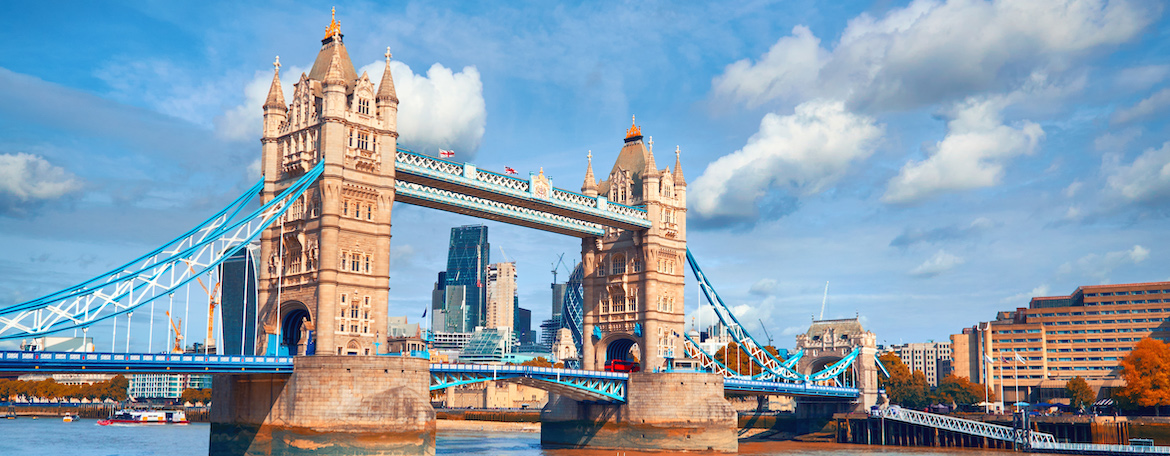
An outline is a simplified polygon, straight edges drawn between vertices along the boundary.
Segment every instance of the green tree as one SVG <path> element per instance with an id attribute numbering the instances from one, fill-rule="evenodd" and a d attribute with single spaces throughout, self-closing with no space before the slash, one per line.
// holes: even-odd
<path id="1" fill-rule="evenodd" d="M 1128 356 L 1121 361 L 1122 373 L 1127 385 L 1114 394 L 1124 405 L 1147 407 L 1154 407 L 1156 414 L 1160 415 L 1160 406 L 1170 405 L 1170 346 L 1160 340 L 1145 338 L 1138 342 Z"/>
<path id="2" fill-rule="evenodd" d="M 1070 405 L 1074 408 L 1079 409 L 1085 406 L 1090 405 L 1095 398 L 1095 394 L 1084 378 L 1077 376 L 1067 382 L 1065 386 L 1066 393 L 1070 399 Z"/>

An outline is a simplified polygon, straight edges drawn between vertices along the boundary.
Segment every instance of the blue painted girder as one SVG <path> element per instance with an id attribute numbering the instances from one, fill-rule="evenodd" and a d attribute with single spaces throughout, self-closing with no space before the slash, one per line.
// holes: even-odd
<path id="1" fill-rule="evenodd" d="M 207 374 L 243 373 L 247 374 L 270 373 L 293 373 L 293 356 L 243 356 L 188 354 L 97 353 L 93 352 L 44 352 L 0 351 L 0 372 L 103 373 L 152 373 Z"/>
<path id="2" fill-rule="evenodd" d="M 610 372 L 508 365 L 454 364 L 431 364 L 431 390 L 437 390 L 474 383 L 499 380 L 508 380 L 534 387 L 581 401 L 608 402 L 614 403 L 626 401 L 626 386 L 629 374 Z"/>

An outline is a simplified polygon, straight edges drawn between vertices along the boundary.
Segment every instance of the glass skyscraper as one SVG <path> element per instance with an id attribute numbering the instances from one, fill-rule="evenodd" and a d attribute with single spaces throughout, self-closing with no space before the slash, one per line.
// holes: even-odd
<path id="1" fill-rule="evenodd" d="M 450 291 L 453 286 L 461 286 L 463 290 L 462 312 L 452 312 L 453 309 L 447 309 L 448 320 L 460 313 L 461 325 L 447 325 L 457 327 L 456 332 L 472 332 L 476 326 L 484 325 L 486 314 L 487 267 L 490 259 L 490 245 L 488 241 L 488 230 L 487 226 L 464 226 L 452 228 L 449 245 L 448 260 L 445 278 L 445 288 Z M 451 296 L 447 296 L 446 302 L 452 302 Z"/>

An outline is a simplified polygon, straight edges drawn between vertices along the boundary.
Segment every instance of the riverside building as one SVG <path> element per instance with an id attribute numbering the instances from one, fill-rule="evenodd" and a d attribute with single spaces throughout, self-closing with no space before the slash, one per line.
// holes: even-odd
<path id="1" fill-rule="evenodd" d="M 891 352 L 897 355 L 911 371 L 923 371 L 928 383 L 932 388 L 938 386 L 940 380 L 951 373 L 951 344 L 938 342 L 929 342 L 925 343 L 907 343 L 878 348 L 879 355 Z"/>
<path id="2" fill-rule="evenodd" d="M 1076 376 L 1082 377 L 1098 392 L 1124 386 L 1124 382 L 1120 377 L 1120 361 L 1128 355 L 1135 344 L 1146 337 L 1170 341 L 1170 282 L 1083 286 L 1066 296 L 1033 297 L 1027 308 L 998 312 L 995 320 L 982 323 L 951 336 L 954 373 L 978 383 L 988 383 L 1006 402 L 1042 402 L 1055 397 L 1063 397 L 1065 382 Z"/>

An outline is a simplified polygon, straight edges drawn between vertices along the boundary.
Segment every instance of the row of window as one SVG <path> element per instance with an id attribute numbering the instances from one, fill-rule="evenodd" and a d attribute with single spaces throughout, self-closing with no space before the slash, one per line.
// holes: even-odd
<path id="1" fill-rule="evenodd" d="M 375 204 L 371 202 L 364 202 L 357 200 L 344 199 L 342 206 L 342 216 L 347 217 L 351 217 L 361 220 L 363 217 L 367 220 L 373 220 L 373 215 L 375 211 Z"/>
<path id="2" fill-rule="evenodd" d="M 1051 348 L 1046 350 L 1049 353 L 1084 352 L 1120 351 L 1128 351 L 1132 349 L 1128 347 L 1082 347 L 1080 348 Z"/>
<path id="3" fill-rule="evenodd" d="M 351 128 L 349 129 L 348 146 L 362 150 L 372 151 L 376 150 L 375 147 L 377 138 L 368 132 Z"/>
<path id="4" fill-rule="evenodd" d="M 1126 342 L 1135 342 L 1140 340 L 1142 338 L 1100 338 L 1078 339 L 1068 339 L 1052 340 L 1048 342 L 1052 344 L 1085 343 L 1103 343 Z M 1014 339 L 1010 340 L 1006 339 L 1001 339 L 994 341 L 997 343 L 1016 343 L 1021 341 L 1024 339 Z M 997 351 L 1016 351 L 1022 349 L 1001 348 Z M 1040 339 L 1028 339 L 1029 342 L 1038 342 Z"/>
<path id="5" fill-rule="evenodd" d="M 342 250 L 340 260 L 340 270 L 345 271 L 356 272 L 368 274 L 371 273 L 371 256 L 368 254 L 355 253 Z"/>
<path id="6" fill-rule="evenodd" d="M 1079 325 L 1092 324 L 1115 324 L 1138 323 L 1155 322 L 1170 321 L 1170 317 L 1163 318 L 1159 317 L 1154 318 L 1140 319 L 1095 320 L 1089 321 L 1084 320 L 1070 321 L 1043 322 L 1043 326 Z"/>
<path id="7" fill-rule="evenodd" d="M 344 293 L 340 295 L 339 304 L 339 315 L 336 319 L 338 322 L 338 332 L 345 333 L 357 333 L 368 334 L 372 320 L 370 317 L 370 310 L 371 296 L 363 296 L 360 300 L 355 295 L 351 300 L 348 294 Z"/>
<path id="8" fill-rule="evenodd" d="M 1079 316 L 1084 315 L 1110 315 L 1119 314 L 1142 313 L 1151 313 L 1170 312 L 1170 308 L 1154 308 L 1152 309 L 1123 309 L 1115 310 L 1076 312 L 1045 313 L 1039 314 L 1035 314 L 1032 316 L 1045 317 Z"/>
<path id="9" fill-rule="evenodd" d="M 1085 297 L 1108 296 L 1119 296 L 1132 295 L 1155 294 L 1161 293 L 1166 294 L 1170 294 L 1170 289 L 1165 289 L 1163 290 L 1147 290 L 1125 291 L 1112 292 L 1090 293 L 1085 293 Z"/>
<path id="10" fill-rule="evenodd" d="M 1119 333 L 1140 332 L 1148 332 L 1153 331 L 1153 328 L 1110 328 L 1108 329 L 1073 330 L 1051 331 L 1048 332 L 1049 335 L 1081 334 Z"/>
<path id="11" fill-rule="evenodd" d="M 658 296 L 656 305 L 656 309 L 661 312 L 665 312 L 672 313 L 675 311 L 674 303 L 675 301 L 674 297 Z"/>

